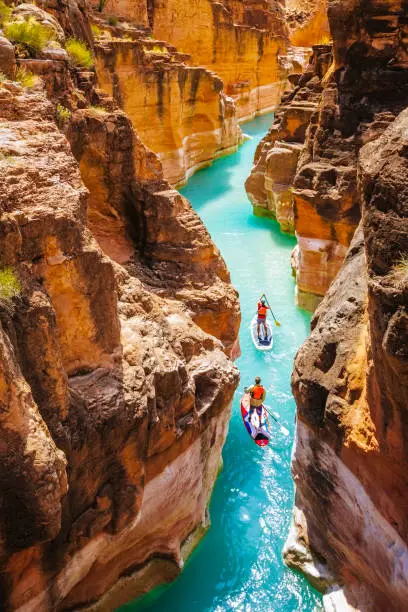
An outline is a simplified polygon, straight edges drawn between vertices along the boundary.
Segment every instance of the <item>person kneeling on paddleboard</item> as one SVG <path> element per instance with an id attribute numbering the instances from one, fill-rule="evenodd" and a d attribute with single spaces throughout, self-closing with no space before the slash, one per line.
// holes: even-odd
<path id="1" fill-rule="evenodd" d="M 261 296 L 260 301 L 258 301 L 257 314 L 257 330 L 258 340 L 261 340 L 260 333 L 260 328 L 262 324 L 264 335 L 264 339 L 267 340 L 268 334 L 266 324 L 267 310 L 270 308 L 266 304 L 264 296 Z"/>
<path id="2" fill-rule="evenodd" d="M 266 396 L 266 392 L 265 388 L 261 384 L 261 379 L 258 375 L 255 379 L 255 384 L 251 387 L 245 388 L 245 392 L 250 394 L 250 409 L 248 418 L 250 422 L 252 416 L 254 412 L 259 406 L 261 408 Z M 260 423 L 262 419 L 262 408 L 260 411 Z"/>

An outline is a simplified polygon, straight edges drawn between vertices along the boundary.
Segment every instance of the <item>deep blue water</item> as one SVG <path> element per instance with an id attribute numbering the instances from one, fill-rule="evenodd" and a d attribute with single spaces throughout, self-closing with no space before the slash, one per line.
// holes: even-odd
<path id="1" fill-rule="evenodd" d="M 268 612 L 313 611 L 320 608 L 320 598 L 299 575 L 287 569 L 282 563 L 281 552 L 290 521 L 293 498 L 293 485 L 290 474 L 290 456 L 293 439 L 295 404 L 290 389 L 290 377 L 294 355 L 308 332 L 310 316 L 294 306 L 294 284 L 290 268 L 290 255 L 296 239 L 281 233 L 278 224 L 271 220 L 254 217 L 244 189 L 244 182 L 250 171 L 256 146 L 269 127 L 273 116 L 265 115 L 243 125 L 243 130 L 252 137 L 236 153 L 218 160 L 210 167 L 197 172 L 181 191 L 190 201 L 203 220 L 224 257 L 231 273 L 232 281 L 239 291 L 243 317 L 240 335 L 242 355 L 237 362 L 241 372 L 241 384 L 235 396 L 228 438 L 223 452 L 224 468 L 215 486 L 210 508 L 212 524 L 211 529 L 191 557 L 180 577 L 170 586 L 160 587 L 137 603 L 122 606 L 122 612 L 220 612 L 236 610 L 244 612 Z M 260 375 L 268 393 L 266 404 L 279 414 L 282 422 L 290 431 L 290 437 L 284 437 L 273 424 L 274 439 L 265 449 L 257 448 L 243 427 L 239 409 L 239 398 L 244 386 L 252 383 L 255 375 Z M 281 327 L 276 327 L 273 351 L 261 353 L 252 344 L 249 329 L 258 297 L 265 291 Z"/>

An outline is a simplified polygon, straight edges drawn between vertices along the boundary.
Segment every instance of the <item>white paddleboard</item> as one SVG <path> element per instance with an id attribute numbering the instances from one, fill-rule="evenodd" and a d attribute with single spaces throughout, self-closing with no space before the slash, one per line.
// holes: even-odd
<path id="1" fill-rule="evenodd" d="M 261 340 L 258 339 L 257 330 L 257 316 L 255 315 L 251 322 L 250 327 L 252 339 L 255 346 L 258 350 L 264 351 L 271 350 L 273 346 L 273 333 L 272 326 L 268 319 L 266 321 L 266 325 L 268 334 L 267 338 L 264 339 L 263 326 L 260 327 L 260 332 Z"/>

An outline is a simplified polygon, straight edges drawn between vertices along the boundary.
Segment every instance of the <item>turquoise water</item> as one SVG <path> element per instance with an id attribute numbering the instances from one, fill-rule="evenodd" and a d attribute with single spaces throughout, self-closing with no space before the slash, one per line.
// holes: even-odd
<path id="1" fill-rule="evenodd" d="M 236 610 L 240 612 L 267 612 L 312 611 L 320 607 L 320 597 L 311 589 L 303 578 L 285 567 L 281 559 L 281 552 L 290 521 L 293 498 L 293 485 L 290 474 L 290 456 L 293 439 L 295 404 L 290 389 L 290 377 L 293 359 L 297 349 L 307 334 L 310 317 L 294 306 L 294 284 L 290 269 L 290 255 L 296 240 L 281 233 L 277 222 L 253 216 L 244 189 L 244 182 L 250 171 L 256 146 L 269 127 L 272 117 L 267 115 L 244 124 L 243 130 L 252 137 L 235 154 L 219 159 L 210 167 L 197 172 L 181 191 L 190 201 L 203 220 L 226 261 L 235 287 L 239 290 L 242 312 L 240 339 L 242 355 L 237 362 L 241 372 L 241 383 L 235 396 L 228 438 L 223 452 L 224 468 L 215 486 L 210 508 L 212 527 L 191 557 L 180 577 L 171 585 L 157 589 L 136 604 L 126 604 L 121 612 L 139 612 L 143 610 L 158 612 L 220 612 Z M 268 392 L 266 404 L 279 414 L 282 422 L 291 432 L 287 439 L 272 425 L 274 437 L 266 449 L 257 448 L 243 427 L 239 409 L 239 400 L 243 387 L 252 383 L 255 375 L 260 375 Z M 274 351 L 261 353 L 253 345 L 249 331 L 257 300 L 265 290 L 281 328 L 275 327 Z"/>

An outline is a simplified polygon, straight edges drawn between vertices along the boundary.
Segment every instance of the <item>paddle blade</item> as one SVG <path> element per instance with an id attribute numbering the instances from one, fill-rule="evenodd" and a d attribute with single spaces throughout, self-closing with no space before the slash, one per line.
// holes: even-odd
<path id="1" fill-rule="evenodd" d="M 289 436 L 289 430 L 285 428 L 285 427 L 281 425 L 280 427 L 281 431 L 285 436 Z"/>
<path id="2" fill-rule="evenodd" d="M 280 322 L 276 320 L 275 322 L 276 326 L 280 327 L 281 325 L 281 323 Z"/>

